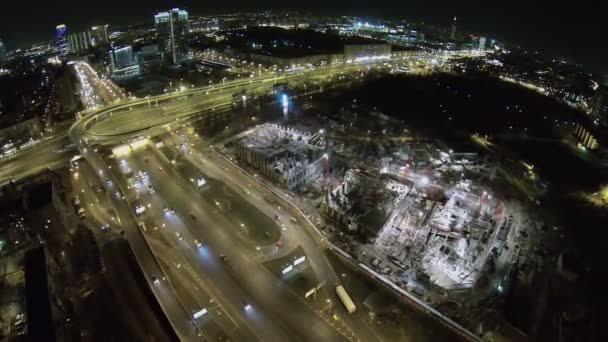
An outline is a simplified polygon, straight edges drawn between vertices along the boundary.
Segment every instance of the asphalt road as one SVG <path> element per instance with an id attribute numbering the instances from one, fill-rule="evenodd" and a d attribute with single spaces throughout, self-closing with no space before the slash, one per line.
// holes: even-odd
<path id="1" fill-rule="evenodd" d="M 211 239 L 229 257 L 231 266 L 227 271 L 215 273 L 214 280 L 224 278 L 222 292 L 226 291 L 228 284 L 234 284 L 231 297 L 233 310 L 247 302 L 248 295 L 252 297 L 252 309 L 237 316 L 244 317 L 253 316 L 257 323 L 254 329 L 256 333 L 267 335 L 261 340 L 290 340 L 338 341 L 347 339 L 341 333 L 324 321 L 272 274 L 240 250 L 232 248 L 233 241 L 224 230 L 213 229 L 213 236 L 203 236 L 204 240 Z M 87 147 L 86 140 L 118 142 L 136 134 L 140 135 L 146 127 L 162 128 L 176 119 L 191 114 L 184 109 L 189 108 L 191 112 L 202 111 L 201 107 L 195 107 L 190 99 L 184 99 L 183 102 L 175 101 L 164 105 L 166 112 L 151 114 L 153 104 L 147 100 L 138 102 L 145 107 L 143 111 L 135 110 L 126 105 L 120 105 L 105 111 L 108 113 L 121 107 L 126 112 L 113 114 L 101 120 L 94 114 L 88 116 L 76 123 L 70 130 L 70 136 L 89 163 L 96 169 L 104 173 L 101 178 L 111 175 L 111 179 L 116 179 L 116 175 L 107 168 L 106 161 Z M 158 261 L 149 248 L 135 224 L 131 206 L 118 199 L 117 210 L 127 236 L 144 271 L 151 278 L 153 273 L 160 276 L 162 270 Z M 170 283 L 161 291 L 154 291 L 179 336 L 192 338 L 199 335 L 184 317 L 184 306 L 175 295 L 169 299 Z M 204 204 L 188 200 L 183 194 L 185 189 L 167 186 L 168 182 L 157 185 L 167 201 L 181 208 L 177 211 L 186 217 L 192 212 L 209 226 L 213 226 L 223 218 L 209 218 L 210 213 L 202 208 Z M 225 94 L 219 91 L 215 96 L 202 95 L 200 101 L 204 104 L 232 103 L 232 93 Z M 96 131 L 105 120 L 106 131 L 91 132 L 89 127 L 95 126 Z M 106 183 L 109 192 L 116 191 L 113 187 L 119 184 Z M 283 296 L 267 296 L 273 290 Z M 267 81 L 269 89 L 274 82 L 273 78 Z M 249 292 L 244 294 L 241 285 Z M 145 130 L 146 133 L 152 135 L 151 130 Z M 253 273 L 244 271 L 259 270 Z M 360 67 L 346 66 L 355 69 Z M 246 81 L 243 85 L 252 84 Z M 216 255 L 215 263 L 219 262 Z M 123 188 L 121 193 L 126 193 Z"/>
<path id="2" fill-rule="evenodd" d="M 281 257 L 290 253 L 299 245 L 304 251 L 308 261 L 316 274 L 319 283 L 326 282 L 327 286 L 323 287 L 321 291 L 335 304 L 334 309 L 335 313 L 347 324 L 355 335 L 362 341 L 378 341 L 377 337 L 364 321 L 355 315 L 349 315 L 343 307 L 334 290 L 334 284 L 339 283 L 341 280 L 331 266 L 325 254 L 326 247 L 322 241 L 318 239 L 317 235 L 305 229 L 308 224 L 296 218 L 297 225 L 292 222 L 292 218 L 298 217 L 279 205 L 281 201 L 264 189 L 255 181 L 231 164 L 226 162 L 215 153 L 208 149 L 208 145 L 196 136 L 186 133 L 184 129 L 182 134 L 172 134 L 166 139 L 166 143 L 178 146 L 183 143 L 184 147 L 179 148 L 184 152 L 184 156 L 205 173 L 215 178 L 220 179 L 244 196 L 259 209 L 272 217 L 279 215 L 278 223 L 286 228 L 282 232 L 283 245 L 279 250 L 271 246 L 265 246 L 262 250 L 266 261 Z M 277 204 L 272 205 L 268 202 L 267 198 L 275 198 Z M 244 193 L 243 189 L 249 191 Z"/>
<path id="3" fill-rule="evenodd" d="M 40 173 L 48 168 L 53 169 L 65 165 L 74 154 L 75 148 L 70 140 L 65 133 L 57 133 L 55 137 L 44 140 L 29 148 L 19 152 L 15 155 L 8 158 L 0 159 L 0 186 L 4 185 L 12 180 L 17 181 L 26 177 Z"/>
<path id="4" fill-rule="evenodd" d="M 120 331 L 113 332 L 118 339 L 127 337 L 137 340 L 148 340 L 167 341 L 176 340 L 172 330 L 165 316 L 148 287 L 147 280 L 141 271 L 126 241 L 119 235 L 122 228 L 116 218 L 113 206 L 108 193 L 103 188 L 102 183 L 93 169 L 85 162 L 81 162 L 73 170 L 71 177 L 74 194 L 80 201 L 80 205 L 85 211 L 86 217 L 81 221 L 92 230 L 100 247 L 106 270 L 104 276 L 109 290 L 108 305 L 114 306 L 116 319 L 121 320 Z"/>
<path id="5" fill-rule="evenodd" d="M 107 160 L 103 160 L 89 145 L 122 143 L 138 136 L 155 136 L 180 126 L 193 116 L 214 115 L 214 108 L 229 107 L 240 100 L 232 95 L 244 90 L 252 92 L 267 93 L 275 82 L 289 81 L 291 86 L 312 80 L 340 81 L 342 73 L 362 71 L 370 66 L 343 64 L 310 70 L 305 73 L 285 75 L 280 77 L 265 75 L 243 81 L 230 81 L 220 86 L 189 90 L 156 97 L 111 105 L 97 112 L 91 112 L 72 126 L 68 134 L 84 157 L 99 174 L 108 192 L 115 195 L 112 199 L 126 236 L 146 277 L 160 280 L 149 285 L 178 335 L 185 340 L 193 340 L 202 337 L 199 323 L 191 318 L 191 309 L 202 304 L 186 302 L 175 295 L 175 287 L 164 276 L 162 265 L 165 260 L 186 260 L 190 271 L 200 280 L 205 280 L 207 291 L 218 300 L 239 329 L 237 333 L 251 341 L 251 333 L 260 341 L 335 341 L 346 340 L 343 334 L 325 321 L 279 279 L 257 262 L 251 248 L 234 237 L 235 231 L 230 222 L 208 203 L 197 199 L 198 193 L 186 181 L 176 182 L 179 178 L 169 164 L 150 148 L 134 152 L 127 161 L 135 169 L 146 169 L 151 183 L 159 196 L 149 198 L 150 219 L 156 224 L 165 223 L 164 230 L 175 229 L 184 237 L 170 248 L 164 248 L 158 256 L 153 253 L 151 244 L 169 241 L 167 234 L 148 240 L 137 227 L 130 190 L 121 185 L 117 168 L 109 169 Z M 298 236 L 319 278 L 334 282 L 338 280 L 317 241 L 306 234 Z M 343 315 L 346 322 L 354 329 L 361 340 L 372 341 L 376 339 L 371 332 L 349 315 Z M 167 217 L 160 207 L 164 203 L 170 203 L 176 212 Z M 194 238 L 204 243 L 203 249 L 194 247 Z M 219 254 L 227 255 L 229 261 L 221 261 Z M 244 176 L 232 175 L 236 179 Z"/>
<path id="6" fill-rule="evenodd" d="M 190 313 L 186 311 L 174 294 L 172 286 L 166 279 L 158 261 L 152 253 L 147 243 L 139 230 L 131 203 L 123 199 L 123 195 L 129 193 L 115 180 L 119 178 L 116 172 L 116 168 L 111 169 L 106 161 L 98 154 L 93 151 L 89 151 L 84 146 L 79 146 L 80 151 L 87 151 L 83 153 L 87 161 L 97 172 L 101 182 L 110 195 L 117 215 L 117 219 L 124 230 L 124 235 L 128 240 L 142 271 L 149 282 L 150 287 L 161 307 L 169 319 L 173 328 L 181 340 L 200 340 L 199 332 L 192 321 Z M 154 283 L 153 279 L 159 280 Z M 110 182 L 105 180 L 111 178 Z"/>
<path id="7" fill-rule="evenodd" d="M 234 312 L 264 341 L 335 341 L 346 340 L 342 334 L 324 321 L 287 287 L 285 283 L 278 279 L 263 266 L 255 261 L 255 253 L 251 245 L 242 245 L 241 240 L 236 237 L 238 230 L 218 210 L 201 199 L 199 194 L 188 180 L 182 179 L 172 169 L 170 164 L 149 148 L 135 153 L 126 161 L 130 164 L 146 169 L 155 189 L 167 203 L 171 203 L 175 213 L 165 213 L 155 205 L 156 211 L 161 211 L 167 222 L 167 230 L 173 227 L 181 230 L 183 248 L 182 252 L 193 261 L 193 269 L 200 273 L 201 278 L 213 278 L 209 288 L 217 287 L 216 295 L 222 294 L 219 300 L 229 312 Z M 200 250 L 191 243 L 195 239 L 205 243 L 206 258 L 200 258 Z M 219 257 L 220 253 L 228 256 L 228 261 L 222 261 Z M 249 310 L 244 309 L 245 302 L 253 307 Z M 191 218 L 190 213 L 195 214 L 195 219 Z"/>
<path id="8" fill-rule="evenodd" d="M 80 95 L 81 101 L 87 109 L 98 107 L 110 104 L 117 100 L 122 99 L 126 97 L 122 90 L 114 82 L 109 79 L 99 77 L 96 71 L 87 63 L 82 61 L 78 61 L 74 65 L 75 70 L 80 82 Z"/>

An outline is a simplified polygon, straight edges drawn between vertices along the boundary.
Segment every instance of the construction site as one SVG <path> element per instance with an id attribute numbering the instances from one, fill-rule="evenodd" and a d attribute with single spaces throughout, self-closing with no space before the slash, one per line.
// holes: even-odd
<path id="1" fill-rule="evenodd" d="M 385 139 L 361 138 L 361 129 L 354 125 L 347 128 L 334 120 L 327 129 L 315 123 L 267 123 L 256 126 L 232 138 L 234 154 L 250 168 L 254 169 L 269 181 L 294 194 L 332 242 L 397 285 L 424 298 L 439 290 L 474 288 L 481 278 L 486 284 L 496 268 L 495 264 L 508 242 L 508 237 L 519 221 L 519 214 L 514 218 L 503 201 L 475 180 L 494 176 L 496 169 L 477 153 L 448 150 L 438 142 L 407 139 L 402 128 L 397 138 L 395 124 L 385 120 L 384 127 L 375 127 L 386 135 Z M 378 124 L 377 115 L 371 116 Z M 392 128 L 393 134 L 387 133 Z"/>
<path id="2" fill-rule="evenodd" d="M 267 178 L 280 184 L 287 189 L 292 190 L 299 186 L 310 182 L 316 179 L 321 175 L 322 163 L 328 159 L 324 153 L 325 147 L 325 139 L 318 133 L 306 132 L 295 128 L 272 123 L 267 123 L 255 127 L 236 137 L 237 142 L 235 152 L 238 157 L 261 172 Z"/>

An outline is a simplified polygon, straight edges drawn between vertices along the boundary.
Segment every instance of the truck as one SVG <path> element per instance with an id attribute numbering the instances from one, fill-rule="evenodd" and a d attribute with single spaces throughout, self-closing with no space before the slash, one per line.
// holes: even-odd
<path id="1" fill-rule="evenodd" d="M 354 303 L 346 291 L 343 286 L 338 284 L 336 287 L 336 293 L 340 299 L 347 310 L 349 314 L 351 314 L 356 311 L 356 307 Z"/>

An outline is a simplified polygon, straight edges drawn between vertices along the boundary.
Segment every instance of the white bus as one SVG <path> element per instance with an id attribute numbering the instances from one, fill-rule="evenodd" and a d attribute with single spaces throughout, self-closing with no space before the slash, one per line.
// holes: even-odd
<path id="1" fill-rule="evenodd" d="M 342 285 L 338 285 L 337 287 L 336 285 L 336 292 L 338 296 L 347 310 L 349 314 L 351 314 L 356 311 L 356 307 L 355 305 L 346 291 Z"/>

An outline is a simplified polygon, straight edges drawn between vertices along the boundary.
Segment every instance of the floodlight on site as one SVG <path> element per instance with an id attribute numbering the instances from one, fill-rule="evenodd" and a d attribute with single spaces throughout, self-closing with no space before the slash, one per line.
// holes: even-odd
<path id="1" fill-rule="evenodd" d="M 422 176 L 419 181 L 419 184 L 422 186 L 427 186 L 430 182 L 429 178 L 425 176 Z"/>

